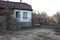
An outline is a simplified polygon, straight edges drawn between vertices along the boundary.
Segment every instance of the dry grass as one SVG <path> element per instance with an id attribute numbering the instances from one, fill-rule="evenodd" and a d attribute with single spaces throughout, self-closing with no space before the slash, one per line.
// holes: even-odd
<path id="1" fill-rule="evenodd" d="M 51 29 L 30 29 L 28 30 L 23 30 L 22 32 L 22 30 L 14 32 L 11 34 L 10 35 L 8 34 L 1 36 L 0 35 L 0 40 L 60 40 L 60 36 L 59 35 L 55 35 L 55 32 Z"/>

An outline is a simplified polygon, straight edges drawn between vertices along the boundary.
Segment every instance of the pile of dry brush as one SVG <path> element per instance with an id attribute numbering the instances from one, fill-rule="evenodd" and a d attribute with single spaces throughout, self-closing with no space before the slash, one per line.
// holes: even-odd
<path id="1" fill-rule="evenodd" d="M 13 29 L 14 30 L 20 28 L 20 24 L 16 19 L 11 16 L 0 16 L 0 32 L 2 32 L 6 30 L 12 30 Z"/>

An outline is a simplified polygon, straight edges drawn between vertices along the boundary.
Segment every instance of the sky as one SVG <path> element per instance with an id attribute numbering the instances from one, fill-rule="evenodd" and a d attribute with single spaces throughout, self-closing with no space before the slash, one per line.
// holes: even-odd
<path id="1" fill-rule="evenodd" d="M 41 11 L 39 12 L 44 11 L 50 16 L 51 16 L 57 12 L 58 11 L 60 11 L 60 0 L 23 0 L 21 1 L 27 3 L 31 5 L 34 11 Z M 19 2 L 21 0 L 9 0 L 12 1 Z"/>

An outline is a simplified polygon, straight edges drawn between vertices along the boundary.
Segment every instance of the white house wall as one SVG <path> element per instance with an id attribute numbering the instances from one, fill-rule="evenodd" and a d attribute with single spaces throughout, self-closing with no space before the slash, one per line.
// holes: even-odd
<path id="1" fill-rule="evenodd" d="M 14 12 L 13 17 L 16 18 L 16 13 L 16 11 L 20 11 L 20 18 L 18 18 L 17 17 L 18 21 L 23 22 L 31 22 L 32 20 L 32 11 L 22 10 L 14 10 Z M 27 15 L 27 19 L 23 19 L 23 12 L 27 12 L 28 14 Z"/>

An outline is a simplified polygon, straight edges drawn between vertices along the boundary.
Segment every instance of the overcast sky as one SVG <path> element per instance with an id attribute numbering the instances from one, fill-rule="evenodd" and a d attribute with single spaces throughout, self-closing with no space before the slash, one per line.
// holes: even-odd
<path id="1" fill-rule="evenodd" d="M 22 2 L 25 2 L 31 5 L 32 5 L 33 10 L 40 11 L 44 11 L 48 13 L 49 16 L 50 14 L 50 16 L 57 12 L 58 11 L 60 11 L 60 0 L 22 0 Z M 21 0 L 9 0 L 12 1 L 16 1 L 14 2 L 18 1 L 17 2 Z"/>

